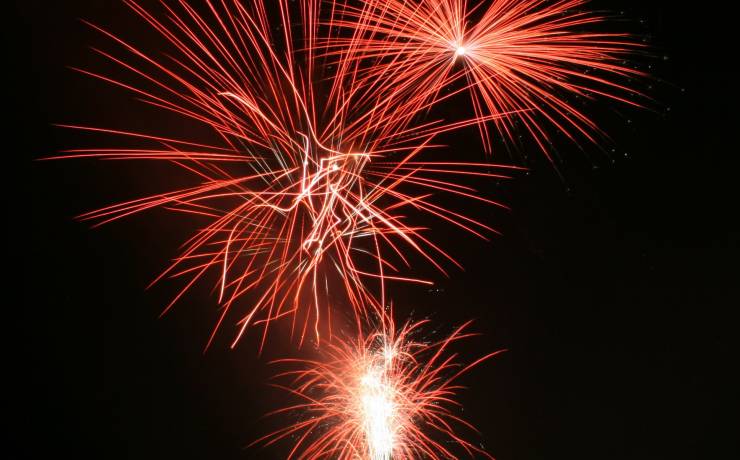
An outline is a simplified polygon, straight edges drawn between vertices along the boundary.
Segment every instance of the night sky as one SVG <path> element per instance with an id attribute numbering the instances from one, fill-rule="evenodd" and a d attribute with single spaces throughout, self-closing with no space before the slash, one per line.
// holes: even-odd
<path id="1" fill-rule="evenodd" d="M 510 205 L 511 212 L 468 206 L 504 234 L 485 242 L 441 226 L 433 235 L 465 265 L 465 271 L 452 269 L 448 278 L 429 272 L 439 283 L 432 289 L 393 285 L 393 296 L 400 313 L 432 319 L 442 333 L 471 318 L 481 335 L 459 349 L 471 358 L 505 347 L 508 351 L 464 377 L 464 416 L 481 430 L 478 440 L 498 459 L 666 459 L 733 458 L 738 444 L 737 388 L 728 391 L 738 359 L 730 350 L 737 323 L 731 319 L 738 305 L 738 156 L 735 57 L 733 16 L 708 3 L 682 7 L 670 1 L 603 0 L 592 4 L 620 15 L 614 26 L 647 37 L 652 56 L 637 58 L 638 65 L 656 77 L 637 84 L 656 100 L 643 111 L 600 101 L 588 109 L 612 139 L 580 149 L 564 141 L 557 143 L 560 176 L 527 142 L 511 160 L 503 150 L 501 160 L 526 164 L 531 170 L 503 183 L 477 182 L 483 192 Z M 229 351 L 232 329 L 224 329 L 212 349 L 202 352 L 216 318 L 215 298 L 206 286 L 193 291 L 162 319 L 157 318 L 179 285 L 172 282 L 145 289 L 192 231 L 179 217 L 156 210 L 95 229 L 74 220 L 75 214 L 162 189 L 157 184 L 169 168 L 89 161 L 42 162 L 35 160 L 79 144 L 79 134 L 51 126 L 64 122 L 141 127 L 153 120 L 129 94 L 71 71 L 68 66 L 96 65 L 89 47 L 108 43 L 76 19 L 87 18 L 145 42 L 153 33 L 117 1 L 18 1 L 7 20 L 12 62 L 4 71 L 18 81 L 4 87 L 19 107 L 6 113 L 11 125 L 6 171 L 5 202 L 9 272 L 22 265 L 23 280 L 8 279 L 6 290 L 14 300 L 3 307 L 12 314 L 5 353 L 12 363 L 3 380 L 12 382 L 7 417 L 11 459 L 61 458 L 92 459 L 284 459 L 284 448 L 245 448 L 251 441 L 280 426 L 280 420 L 261 415 L 284 404 L 284 393 L 267 386 L 270 359 L 294 355 L 295 344 L 274 338 L 264 356 L 257 356 L 256 332 Z M 473 131 L 449 137 L 450 155 L 480 160 L 480 146 Z"/>

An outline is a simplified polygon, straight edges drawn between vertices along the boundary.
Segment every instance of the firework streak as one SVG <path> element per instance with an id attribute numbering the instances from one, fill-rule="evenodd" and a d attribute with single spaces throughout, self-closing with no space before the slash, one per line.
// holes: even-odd
<path id="1" fill-rule="evenodd" d="M 469 6 L 465 0 L 207 0 L 196 6 L 182 0 L 164 1 L 146 8 L 133 0 L 123 0 L 160 38 L 162 51 L 154 53 L 105 28 L 88 24 L 107 39 L 108 50 L 94 48 L 108 70 L 75 69 L 132 93 L 140 101 L 175 116 L 185 124 L 206 126 L 210 138 L 94 126 L 67 125 L 63 127 L 118 140 L 113 146 L 67 150 L 53 158 L 86 158 L 167 163 L 189 175 L 190 185 L 173 187 L 162 180 L 160 193 L 108 206 L 79 216 L 98 225 L 159 207 L 203 220 L 171 265 L 156 279 L 183 278 L 183 286 L 164 313 L 195 285 L 213 278 L 221 312 L 207 345 L 224 325 L 236 326 L 232 348 L 249 329 L 261 328 L 261 351 L 274 321 L 285 318 L 299 347 L 308 339 L 316 344 L 320 360 L 281 360 L 292 368 L 278 375 L 280 385 L 302 401 L 275 413 L 299 411 L 301 421 L 259 440 L 267 444 L 293 438 L 292 459 L 368 459 L 457 458 L 458 454 L 490 456 L 459 434 L 474 428 L 456 415 L 457 378 L 496 352 L 462 366 L 448 347 L 469 335 L 463 326 L 443 340 L 429 343 L 415 338 L 424 322 L 408 323 L 397 331 L 386 291 L 392 282 L 432 284 L 414 273 L 420 260 L 443 272 L 459 263 L 429 236 L 428 228 L 412 223 L 422 214 L 484 239 L 497 232 L 487 224 L 438 199 L 445 195 L 506 207 L 476 191 L 467 179 L 507 179 L 521 167 L 453 159 L 429 161 L 431 150 L 441 151 L 440 134 L 477 126 L 485 151 L 490 153 L 495 133 L 508 143 L 517 139 L 517 127 L 531 138 L 549 158 L 552 129 L 574 140 L 596 141 L 601 129 L 572 100 L 600 97 L 636 106 L 641 95 L 630 87 L 629 80 L 643 75 L 623 62 L 624 56 L 641 48 L 629 36 L 593 31 L 605 18 L 582 10 L 585 0 L 488 0 Z M 434 119 L 434 108 L 466 92 L 471 102 L 470 118 L 448 121 Z M 357 333 L 349 338 L 332 333 L 332 310 Z"/>

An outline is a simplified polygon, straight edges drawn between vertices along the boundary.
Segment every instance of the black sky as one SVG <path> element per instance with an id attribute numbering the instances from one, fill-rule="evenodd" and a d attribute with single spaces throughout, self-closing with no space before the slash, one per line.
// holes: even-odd
<path id="1" fill-rule="evenodd" d="M 504 235 L 483 243 L 443 229 L 437 236 L 461 259 L 466 271 L 453 271 L 433 292 L 402 288 L 394 297 L 399 304 L 412 305 L 415 318 L 430 317 L 445 328 L 472 318 L 482 337 L 471 341 L 462 352 L 472 356 L 505 347 L 510 351 L 474 371 L 465 381 L 471 388 L 462 394 L 466 417 L 480 429 L 482 442 L 497 459 L 663 459 L 730 458 L 737 453 L 737 390 L 728 391 L 737 359 L 731 348 L 736 327 L 732 314 L 738 305 L 737 122 L 734 17 L 709 4 L 678 8 L 676 2 L 602 0 L 594 5 L 621 14 L 627 28 L 648 37 L 654 56 L 639 63 L 657 78 L 641 86 L 658 101 L 645 112 L 610 105 L 592 111 L 612 138 L 603 149 L 586 145 L 583 153 L 566 143 L 557 145 L 563 154 L 562 179 L 545 162 L 533 160 L 531 173 L 485 189 L 511 206 L 512 212 L 482 210 Z M 14 381 L 9 416 L 10 458 L 149 459 L 280 459 L 281 449 L 243 449 L 248 443 L 280 422 L 259 417 L 282 403 L 282 394 L 265 386 L 271 371 L 266 361 L 292 351 L 290 343 L 276 343 L 266 356 L 258 357 L 251 337 L 234 350 L 227 350 L 228 333 L 204 356 L 202 350 L 215 317 L 214 300 L 206 289 L 194 291 L 163 319 L 156 319 L 175 286 L 144 288 L 173 255 L 188 232 L 164 214 L 138 216 L 95 230 L 72 219 L 77 213 L 157 189 L 153 181 L 159 171 L 142 173 L 136 167 L 86 162 L 34 162 L 74 143 L 74 135 L 52 127 L 53 123 L 96 121 L 99 125 L 133 111 L 129 95 L 76 74 L 66 66 L 84 65 L 91 56 L 88 46 L 102 42 L 76 19 L 85 18 L 143 37 L 149 32 L 118 2 L 79 1 L 18 3 L 12 8 L 6 42 L 11 49 L 13 83 L 5 88 L 19 105 L 9 112 L 12 144 L 4 153 L 11 160 L 5 197 L 11 272 L 22 264 L 23 281 L 8 280 L 11 319 L 5 352 L 12 366 L 4 379 Z M 462 154 L 479 148 L 470 135 L 453 146 Z"/>

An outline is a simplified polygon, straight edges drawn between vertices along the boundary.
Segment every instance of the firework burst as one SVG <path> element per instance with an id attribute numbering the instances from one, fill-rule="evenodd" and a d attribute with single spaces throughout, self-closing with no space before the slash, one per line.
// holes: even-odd
<path id="1" fill-rule="evenodd" d="M 457 415 L 458 378 L 499 351 L 462 365 L 451 345 L 470 336 L 467 323 L 442 340 L 431 342 L 418 339 L 427 320 L 396 327 L 387 307 L 387 282 L 432 283 L 414 274 L 414 261 L 422 260 L 444 273 L 448 265 L 460 265 L 409 216 L 423 213 L 484 239 L 496 230 L 437 199 L 441 193 L 503 207 L 462 181 L 463 177 L 506 179 L 518 167 L 457 161 L 428 161 L 426 155 L 442 133 L 476 125 L 488 153 L 495 132 L 511 143 L 518 127 L 530 135 L 549 158 L 550 131 L 559 130 L 573 140 L 594 140 L 601 131 L 573 99 L 598 97 L 636 106 L 628 80 L 644 74 L 627 66 L 622 58 L 640 48 L 629 36 L 593 31 L 604 17 L 580 10 L 587 0 L 486 0 L 469 9 L 466 0 L 366 0 L 361 2 L 322 0 L 208 0 L 195 7 L 185 0 L 161 1 L 146 9 L 135 0 L 123 2 L 160 36 L 163 52 L 154 54 L 99 26 L 89 25 L 106 37 L 112 50 L 94 49 L 107 65 L 106 71 L 76 70 L 132 93 L 142 102 L 209 131 L 206 137 L 80 125 L 61 126 L 120 140 L 111 147 L 68 150 L 55 157 L 168 163 L 193 179 L 189 186 L 171 186 L 166 177 L 160 179 L 163 192 L 97 209 L 79 217 L 99 225 L 156 208 L 184 213 L 203 222 L 156 281 L 166 278 L 184 279 L 184 285 L 164 311 L 168 311 L 190 288 L 216 274 L 214 285 L 221 311 L 208 345 L 223 324 L 237 323 L 233 347 L 250 327 L 262 327 L 261 348 L 275 319 L 288 318 L 300 344 L 315 337 L 322 359 L 278 361 L 291 368 L 278 375 L 279 385 L 302 401 L 274 413 L 299 412 L 302 420 L 257 441 L 269 445 L 290 437 L 294 442 L 289 459 L 366 459 L 459 458 L 459 454 L 491 456 L 464 437 L 474 427 Z M 425 121 L 434 106 L 463 92 L 471 94 L 473 119 L 455 122 Z M 347 308 L 357 334 L 347 339 L 332 333 L 331 316 L 334 308 Z M 381 318 L 377 330 L 365 335 L 372 318 Z"/>
<path id="2" fill-rule="evenodd" d="M 306 459 L 331 459 L 347 460 L 361 458 L 376 460 L 427 458 L 433 459 L 458 458 L 455 452 L 459 449 L 468 455 L 480 454 L 492 459 L 484 450 L 461 437 L 461 431 L 475 431 L 474 427 L 455 414 L 459 406 L 454 397 L 462 387 L 455 381 L 473 367 L 501 352 L 494 352 L 468 364 L 456 362 L 457 356 L 448 349 L 453 343 L 475 335 L 465 331 L 469 323 L 460 327 L 447 337 L 437 342 L 424 342 L 413 339 L 427 321 L 409 323 L 397 330 L 390 319 L 385 319 L 378 332 L 344 341 L 335 340 L 322 348 L 322 360 L 281 360 L 276 363 L 293 368 L 278 375 L 278 379 L 288 381 L 277 386 L 300 398 L 300 403 L 272 413 L 299 412 L 303 420 L 282 429 L 256 442 L 269 445 L 290 437 L 296 442 L 287 458 Z"/>
<path id="3" fill-rule="evenodd" d="M 595 135 L 604 133 L 574 100 L 599 97 L 635 106 L 634 96 L 642 96 L 629 86 L 629 79 L 645 75 L 624 63 L 624 58 L 642 47 L 629 35 L 606 33 L 594 30 L 606 17 L 583 10 L 588 0 L 488 0 L 469 8 L 467 0 L 368 0 L 358 5 L 346 3 L 331 24 L 335 27 L 349 31 L 349 36 L 328 40 L 328 53 L 345 63 L 354 62 L 362 84 L 375 87 L 381 100 L 404 113 L 419 113 L 461 91 L 469 91 L 485 149 L 490 153 L 492 135 L 489 120 L 504 138 L 513 142 L 517 137 L 515 124 L 520 123 L 548 157 L 552 128 L 557 129 L 574 141 L 581 139 L 596 141 Z M 460 80 L 464 86 L 450 93 L 444 91 Z M 509 114 L 503 117 L 490 118 L 490 114 Z"/>
<path id="4" fill-rule="evenodd" d="M 409 264 L 408 252 L 414 252 L 444 272 L 443 262 L 456 263 L 453 258 L 423 235 L 425 229 L 408 223 L 406 212 L 425 212 L 482 237 L 494 229 L 462 213 L 435 203 L 434 194 L 447 193 L 501 206 L 453 178 L 475 176 L 505 178 L 510 167 L 460 162 L 431 163 L 418 158 L 441 132 L 457 129 L 469 122 L 446 124 L 434 122 L 408 127 L 408 118 L 370 104 L 373 98 L 353 80 L 357 69 L 340 66 L 333 73 L 317 55 L 320 2 L 308 0 L 295 5 L 286 0 L 274 3 L 226 1 L 215 4 L 207 2 L 202 12 L 182 0 L 174 7 L 163 1 L 156 13 L 131 0 L 125 3 L 160 35 L 170 52 L 162 56 L 150 54 L 115 34 L 91 24 L 115 46 L 115 51 L 94 50 L 108 63 L 108 73 L 77 70 L 134 93 L 143 102 L 208 127 L 216 136 L 208 141 L 89 126 L 66 127 L 121 138 L 138 147 L 70 150 L 56 158 L 82 157 L 169 162 L 192 176 L 193 185 L 106 207 L 80 216 L 100 224 L 158 207 L 203 218 L 205 225 L 184 244 L 182 253 L 160 277 L 186 278 L 185 285 L 166 310 L 207 273 L 218 272 L 217 291 L 222 313 L 213 334 L 236 309 L 238 327 L 234 344 L 250 325 L 263 326 L 263 346 L 272 320 L 292 317 L 293 331 L 302 342 L 308 336 L 331 332 L 330 311 L 333 305 L 350 306 L 359 324 L 368 313 L 383 308 L 386 281 L 430 283 L 404 273 Z"/>

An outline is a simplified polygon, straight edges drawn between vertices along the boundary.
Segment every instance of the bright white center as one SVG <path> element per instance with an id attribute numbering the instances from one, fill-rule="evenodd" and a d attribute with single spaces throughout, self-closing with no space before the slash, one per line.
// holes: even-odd
<path id="1" fill-rule="evenodd" d="M 455 54 L 456 57 L 460 56 L 464 56 L 467 50 L 466 49 L 464 46 L 461 45 L 456 47 Z"/>
<path id="2" fill-rule="evenodd" d="M 394 439 L 392 425 L 395 409 L 392 394 L 392 388 L 387 384 L 384 370 L 379 367 L 373 367 L 361 378 L 361 389 L 362 393 L 361 400 L 365 431 L 369 447 L 370 460 L 390 460 L 393 448 Z"/>

